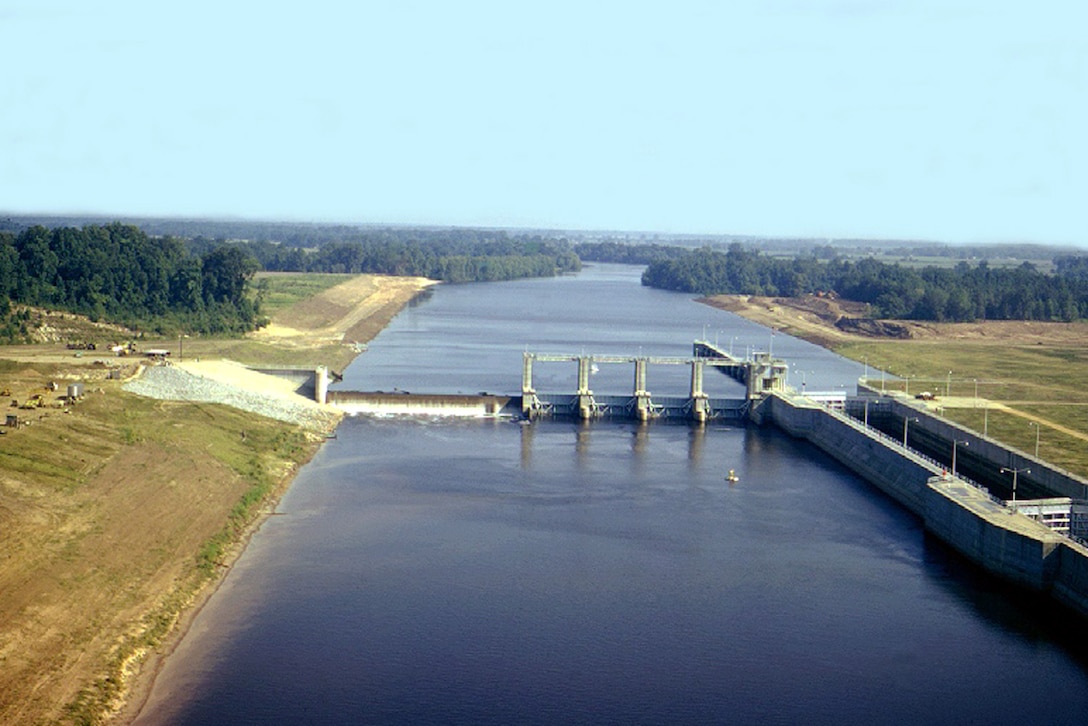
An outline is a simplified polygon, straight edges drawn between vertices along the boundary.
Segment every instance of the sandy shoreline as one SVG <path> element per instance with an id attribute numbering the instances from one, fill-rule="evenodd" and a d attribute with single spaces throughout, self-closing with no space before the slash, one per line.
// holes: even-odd
<path id="1" fill-rule="evenodd" d="M 358 280 L 335 287 L 325 297 L 342 302 L 356 296 L 345 314 L 305 331 L 281 322 L 257 334 L 262 339 L 279 339 L 292 346 L 321 345 L 331 339 L 346 343 L 369 343 L 415 297 L 435 282 L 421 278 L 376 278 L 368 276 L 365 284 Z M 273 513 L 297 474 L 317 453 L 323 443 L 323 434 L 331 433 L 342 417 L 336 416 L 336 423 L 313 439 L 308 454 L 302 462 L 280 480 L 265 509 L 247 527 L 242 535 L 221 558 L 222 571 L 199 590 L 182 610 L 173 626 L 157 647 L 144 656 L 137 669 L 126 676 L 124 695 L 119 706 L 109 718 L 108 723 L 129 724 L 136 720 L 147 703 L 165 664 L 189 632 L 199 614 L 224 583 L 230 571 L 244 553 L 253 537 Z M 249 390 L 254 390 L 290 401 L 319 405 L 293 392 L 278 379 L 246 370 L 228 361 L 205 361 L 181 364 L 190 372 Z"/>
<path id="2" fill-rule="evenodd" d="M 310 461 L 320 448 L 319 442 L 304 462 L 281 481 L 269 507 L 250 523 L 241 537 L 221 560 L 223 565 L 220 573 L 195 594 L 192 601 L 183 609 L 171 630 L 156 649 L 147 654 L 134 672 L 126 678 L 126 691 L 121 705 L 108 722 L 126 725 L 131 723 L 138 717 L 148 701 L 158 678 L 168 659 L 172 656 L 191 629 L 196 619 L 210 600 L 221 588 L 231 570 L 245 551 L 254 536 L 274 512 L 283 496 L 289 488 L 301 467 Z"/>

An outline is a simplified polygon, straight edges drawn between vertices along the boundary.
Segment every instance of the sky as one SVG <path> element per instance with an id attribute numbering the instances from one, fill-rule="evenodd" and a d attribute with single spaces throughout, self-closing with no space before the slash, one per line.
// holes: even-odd
<path id="1" fill-rule="evenodd" d="M 702 234 L 1088 244 L 1088 4 L 1080 0 L 718 0 L 527 2 L 386 0 L 281 2 L 101 0 L 0 0 L 0 212 L 134 216 L 221 217 L 311 222 L 544 228 Z"/>

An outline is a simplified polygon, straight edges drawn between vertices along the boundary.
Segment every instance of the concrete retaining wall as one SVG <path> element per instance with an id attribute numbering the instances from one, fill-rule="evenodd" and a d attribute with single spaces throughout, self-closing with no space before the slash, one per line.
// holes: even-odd
<path id="1" fill-rule="evenodd" d="M 963 427 L 931 411 L 925 406 L 895 396 L 883 396 L 876 390 L 859 383 L 858 388 L 859 395 L 869 396 L 881 402 L 881 408 L 897 419 L 910 418 L 919 420 L 910 424 L 911 431 L 939 438 L 945 441 L 968 441 L 969 445 L 958 452 L 966 461 L 979 462 L 998 470 L 1003 467 L 1017 470 L 1030 469 L 1030 474 L 1022 473 L 1019 479 L 1026 485 L 1034 485 L 1047 491 L 1052 496 L 1063 496 L 1078 499 L 1088 496 L 1088 481 L 1025 452 L 1007 446 L 995 440 Z M 1029 424 L 1025 418 L 1025 427 Z"/>
<path id="2" fill-rule="evenodd" d="M 327 395 L 327 402 L 348 414 L 423 415 L 444 416 L 490 416 L 502 414 L 520 413 L 520 397 L 480 395 L 412 394 L 329 391 Z"/>
<path id="3" fill-rule="evenodd" d="M 826 408 L 795 397 L 772 396 L 763 403 L 769 408 L 761 413 L 778 426 L 794 436 L 808 440 L 847 466 L 919 516 L 924 516 L 926 483 L 929 478 L 941 472 L 937 466 L 903 448 L 884 436 L 843 415 L 836 414 Z"/>
<path id="4" fill-rule="evenodd" d="M 1059 566 L 1059 547 L 1065 539 L 1045 526 L 992 500 L 984 492 L 950 477 L 931 480 L 926 489 L 924 522 L 927 530 L 988 571 L 1011 582 L 1038 591 L 1050 590 Z"/>
<path id="5" fill-rule="evenodd" d="M 988 493 L 942 472 L 941 467 L 908 451 L 895 441 L 853 419 L 797 397 L 775 394 L 753 408 L 753 419 L 760 423 L 774 423 L 792 435 L 810 441 L 908 508 L 922 519 L 927 530 L 988 571 L 1008 581 L 1033 590 L 1047 593 L 1084 616 L 1088 616 L 1088 549 L 992 499 Z M 949 436 L 963 436 L 959 430 Z"/>
<path id="6" fill-rule="evenodd" d="M 1075 542 L 1063 542 L 1059 548 L 1058 559 L 1058 569 L 1051 588 L 1051 594 L 1059 602 L 1083 614 L 1088 614 L 1088 549 Z"/>
<path id="7" fill-rule="evenodd" d="M 251 370 L 268 375 L 272 375 L 289 381 L 296 386 L 296 393 L 310 397 L 315 397 L 315 368 L 273 367 L 252 367 Z"/>

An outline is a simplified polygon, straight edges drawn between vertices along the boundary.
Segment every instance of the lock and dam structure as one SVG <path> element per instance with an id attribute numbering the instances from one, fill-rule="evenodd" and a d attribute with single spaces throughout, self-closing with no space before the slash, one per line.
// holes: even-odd
<path id="1" fill-rule="evenodd" d="M 569 416 L 584 420 L 605 417 L 624 417 L 644 421 L 660 418 L 687 419 L 700 423 L 717 419 L 744 419 L 748 414 L 750 402 L 761 398 L 770 391 L 784 389 L 788 367 L 784 361 L 773 359 L 769 353 L 758 353 L 750 359 L 737 359 L 705 341 L 696 341 L 693 345 L 693 357 L 687 358 L 633 356 L 524 353 L 520 406 L 522 415 L 531 420 L 543 416 Z M 537 362 L 573 362 L 577 364 L 577 390 L 572 394 L 538 393 L 533 385 L 533 368 Z M 690 386 L 687 396 L 654 396 L 647 389 L 647 371 L 650 366 L 682 366 L 690 368 Z M 627 365 L 633 367 L 633 389 L 630 395 L 597 395 L 590 388 L 590 374 L 600 365 Z M 731 399 L 709 397 L 704 390 L 704 375 L 708 368 L 726 374 L 746 387 L 746 397 Z"/>
<path id="2" fill-rule="evenodd" d="M 916 515 L 930 533 L 985 570 L 1014 585 L 1045 595 L 1088 618 L 1088 480 L 950 421 L 918 401 L 879 390 L 860 380 L 855 395 L 799 393 L 786 384 L 787 364 L 765 352 L 740 360 L 707 341 L 694 341 L 691 357 L 665 357 L 523 353 L 521 395 L 419 394 L 328 390 L 329 374 L 323 367 L 312 371 L 308 389 L 317 400 L 352 414 L 462 415 L 507 416 L 528 422 L 548 418 L 568 418 L 584 422 L 613 419 L 632 420 L 648 425 L 652 421 L 770 425 L 810 443 L 851 470 Z M 536 391 L 533 368 L 539 363 L 563 363 L 577 366 L 577 390 L 558 393 Z M 660 396 L 647 390 L 647 369 L 652 366 L 687 366 L 690 371 L 687 395 Z M 626 365 L 632 369 L 632 388 L 629 394 L 600 394 L 590 389 L 590 376 L 599 365 Z M 708 397 L 702 384 L 708 370 L 727 375 L 743 385 L 745 395 L 734 398 Z M 1011 501 L 993 494 L 1008 492 L 1009 472 L 1016 474 Z"/>

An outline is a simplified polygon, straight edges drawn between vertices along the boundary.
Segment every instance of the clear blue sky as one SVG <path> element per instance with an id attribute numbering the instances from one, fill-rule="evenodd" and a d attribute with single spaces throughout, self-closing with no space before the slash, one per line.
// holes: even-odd
<path id="1" fill-rule="evenodd" d="M 794 0 L 623 2 L 411 1 L 309 2 L 0 0 L 0 211 L 119 215 L 226 216 L 308 221 L 566 228 L 771 235 L 894 237 L 951 241 L 1037 241 L 1088 245 L 1088 4 L 1080 0 Z"/>

